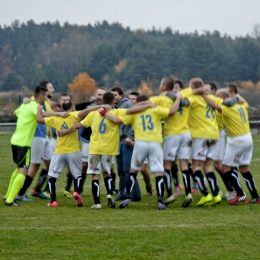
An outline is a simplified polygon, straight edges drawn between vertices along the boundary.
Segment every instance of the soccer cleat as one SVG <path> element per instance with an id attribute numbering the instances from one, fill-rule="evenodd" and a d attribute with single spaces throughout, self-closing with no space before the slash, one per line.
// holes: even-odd
<path id="1" fill-rule="evenodd" d="M 58 205 L 57 201 L 53 201 L 53 202 L 48 203 L 47 206 L 52 207 L 58 207 Z"/>
<path id="2" fill-rule="evenodd" d="M 122 201 L 119 206 L 120 209 L 127 207 L 131 201 L 130 199 L 126 199 Z"/>
<path id="3" fill-rule="evenodd" d="M 247 203 L 254 204 L 260 204 L 260 198 L 259 197 L 257 198 L 253 198 Z"/>
<path id="4" fill-rule="evenodd" d="M 21 206 L 15 201 L 14 201 L 10 203 L 9 203 L 5 201 L 5 206 Z"/>
<path id="5" fill-rule="evenodd" d="M 77 192 L 73 192 L 73 198 L 75 199 L 76 203 L 76 204 L 78 207 L 82 207 L 83 205 L 83 203 L 81 197 Z"/>
<path id="6" fill-rule="evenodd" d="M 174 195 L 169 196 L 171 197 L 166 197 L 163 201 L 164 205 L 166 206 L 173 203 L 175 200 L 175 199 Z"/>
<path id="7" fill-rule="evenodd" d="M 119 194 L 119 189 L 115 188 L 114 188 L 113 192 L 114 196 L 115 194 Z"/>
<path id="8" fill-rule="evenodd" d="M 193 193 L 191 194 L 197 194 L 199 192 L 198 183 L 195 182 L 193 187 L 192 188 L 191 192 Z"/>
<path id="9" fill-rule="evenodd" d="M 6 199 L 6 197 L 3 197 L 3 203 L 5 203 Z"/>
<path id="10" fill-rule="evenodd" d="M 182 205 L 184 208 L 189 207 L 190 203 L 192 202 L 193 198 L 191 193 L 190 193 L 184 197 L 184 200 Z"/>
<path id="11" fill-rule="evenodd" d="M 32 202 L 34 201 L 30 198 L 25 194 L 22 196 L 17 195 L 15 199 L 18 201 L 23 201 Z"/>
<path id="12" fill-rule="evenodd" d="M 70 197 L 73 197 L 71 193 L 71 192 L 65 190 L 64 193 L 63 191 L 64 196 L 72 198 Z"/>
<path id="13" fill-rule="evenodd" d="M 211 201 L 213 197 L 212 196 L 211 194 L 206 195 L 208 196 L 203 196 L 200 200 L 196 205 L 198 206 L 202 206 Z"/>
<path id="14" fill-rule="evenodd" d="M 50 199 L 50 194 L 49 193 L 45 191 L 43 192 L 41 191 L 37 192 L 36 190 L 32 190 L 31 193 L 32 196 L 41 198 L 42 199 Z"/>
<path id="15" fill-rule="evenodd" d="M 205 205 L 209 206 L 213 206 L 220 203 L 222 201 L 222 197 L 219 193 L 217 196 L 213 196 L 212 200 L 208 203 Z"/>
<path id="16" fill-rule="evenodd" d="M 162 203 L 158 202 L 158 206 L 157 204 L 158 210 L 167 210 L 166 206 Z"/>
<path id="17" fill-rule="evenodd" d="M 108 207 L 113 208 L 115 208 L 115 203 L 113 197 L 111 195 L 107 195 L 107 197 Z"/>
<path id="18" fill-rule="evenodd" d="M 245 195 L 243 196 L 237 196 L 233 199 L 228 202 L 229 205 L 235 205 L 239 203 L 239 202 L 243 202 L 247 203 L 248 201 Z"/>
<path id="19" fill-rule="evenodd" d="M 90 208 L 95 209 L 101 209 L 101 204 L 95 204 Z"/>
<path id="20" fill-rule="evenodd" d="M 235 198 L 237 194 L 235 191 L 227 191 L 225 195 L 224 197 L 223 195 L 223 199 L 227 199 L 225 200 L 229 201 Z"/>
<path id="21" fill-rule="evenodd" d="M 175 187 L 173 195 L 175 196 L 175 197 L 180 195 L 181 191 L 183 188 L 181 184 L 179 184 Z"/>

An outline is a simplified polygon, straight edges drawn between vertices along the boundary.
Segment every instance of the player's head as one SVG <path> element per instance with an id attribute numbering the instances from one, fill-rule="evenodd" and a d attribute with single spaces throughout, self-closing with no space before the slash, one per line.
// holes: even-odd
<path id="1" fill-rule="evenodd" d="M 34 91 L 34 95 L 35 101 L 39 103 L 39 104 L 43 104 L 46 99 L 47 95 L 47 91 L 48 91 L 46 87 L 44 86 L 37 86 Z"/>
<path id="2" fill-rule="evenodd" d="M 137 100 L 137 98 L 140 94 L 139 93 L 135 91 L 136 92 L 133 92 L 129 93 L 129 97 L 128 97 L 130 102 L 134 104 L 138 103 L 137 102 L 136 98 Z"/>
<path id="3" fill-rule="evenodd" d="M 193 89 L 197 89 L 198 88 L 203 87 L 204 83 L 203 85 L 203 80 L 200 78 L 192 78 L 189 83 L 189 87 Z"/>
<path id="4" fill-rule="evenodd" d="M 136 102 L 137 100 L 137 104 L 138 102 L 147 101 L 148 100 L 148 96 L 143 94 L 138 96 Z"/>
<path id="5" fill-rule="evenodd" d="M 174 78 L 170 76 L 171 77 L 164 77 L 161 82 L 160 85 L 160 87 L 159 87 L 162 92 L 165 91 L 172 91 L 174 87 L 175 82 Z"/>
<path id="6" fill-rule="evenodd" d="M 206 94 L 211 94 L 215 95 L 215 94 L 217 90 L 217 86 L 214 84 L 216 83 L 210 82 L 208 84 L 207 82 L 204 86 L 204 89 Z"/>
<path id="7" fill-rule="evenodd" d="M 61 107 L 65 101 L 71 100 L 70 95 L 67 93 L 63 93 L 59 95 L 58 102 L 60 105 Z"/>
<path id="8" fill-rule="evenodd" d="M 238 92 L 237 87 L 235 84 L 229 84 L 225 87 L 228 92 L 230 97 L 234 97 Z"/>
<path id="9" fill-rule="evenodd" d="M 123 97 L 124 99 L 124 94 L 122 89 L 118 87 L 115 87 L 110 90 L 113 92 L 113 93 L 115 97 L 114 102 L 116 103 L 114 104 L 118 104 L 121 100 Z"/>
<path id="10" fill-rule="evenodd" d="M 63 102 L 62 107 L 63 111 L 73 111 L 74 109 L 74 105 L 72 101 L 73 100 L 67 100 Z"/>
<path id="11" fill-rule="evenodd" d="M 42 81 L 38 84 L 41 86 L 45 86 L 46 87 L 48 91 L 47 92 L 47 96 L 48 98 L 52 98 L 53 94 L 55 91 L 55 90 L 52 84 L 48 81 Z"/>
<path id="12" fill-rule="evenodd" d="M 105 94 L 106 90 L 102 88 L 98 88 L 96 91 L 94 97 L 95 95 L 95 102 L 97 105 L 101 105 L 103 102 L 103 95 Z"/>
<path id="13" fill-rule="evenodd" d="M 225 89 L 220 89 L 216 91 L 216 96 L 221 98 L 225 100 L 225 99 L 229 98 L 229 94 L 227 90 Z"/>
<path id="14" fill-rule="evenodd" d="M 184 90 L 184 85 L 182 81 L 178 79 L 175 79 L 175 82 L 173 90 L 174 92 L 178 92 L 182 90 L 183 88 Z"/>
<path id="15" fill-rule="evenodd" d="M 115 96 L 114 96 L 113 92 L 106 92 L 103 96 L 103 103 L 106 104 L 113 105 L 114 103 Z"/>

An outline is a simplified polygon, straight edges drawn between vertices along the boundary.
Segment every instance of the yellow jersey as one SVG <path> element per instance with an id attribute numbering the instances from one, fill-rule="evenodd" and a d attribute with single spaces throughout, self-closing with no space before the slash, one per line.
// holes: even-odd
<path id="1" fill-rule="evenodd" d="M 224 129 L 223 118 L 222 120 L 222 115 L 219 111 L 215 110 L 216 120 L 218 126 L 218 130 L 220 131 Z M 219 97 L 217 97 L 213 96 L 215 97 L 214 102 L 218 104 L 218 105 L 222 105 L 223 101 L 223 99 Z M 210 97 L 214 95 L 211 95 L 208 97 L 212 99 L 212 97 Z"/>
<path id="2" fill-rule="evenodd" d="M 57 140 L 55 152 L 57 154 L 66 154 L 80 151 L 80 144 L 78 136 L 78 131 L 69 134 L 62 137 L 57 136 Z M 50 117 L 46 117 L 44 118 L 46 126 L 57 129 L 56 130 L 56 132 L 60 130 L 62 128 L 67 129 L 71 127 L 76 124 L 79 120 L 80 118 L 78 117 L 79 111 L 74 111 L 76 112 L 70 112 L 68 117 L 67 118 L 57 117 L 56 116 Z"/>
<path id="3" fill-rule="evenodd" d="M 155 107 L 157 108 L 149 108 L 141 112 L 135 114 L 127 115 L 123 117 L 120 117 L 124 124 L 131 124 L 135 134 L 135 141 L 142 141 L 157 142 L 161 143 L 163 140 L 162 135 L 162 131 L 161 120 L 168 117 L 169 112 L 169 108 L 164 108 L 160 106 Z"/>
<path id="4" fill-rule="evenodd" d="M 91 111 L 85 118 L 81 123 L 86 128 L 91 126 L 92 132 L 90 137 L 89 150 L 89 154 L 106 155 L 117 155 L 119 150 L 119 138 L 120 136 L 119 125 L 113 123 L 104 117 L 100 115 L 99 111 Z M 108 112 L 115 116 L 122 116 L 126 115 L 126 109 L 113 109 Z"/>
<path id="5" fill-rule="evenodd" d="M 222 105 L 222 110 L 223 122 L 227 130 L 229 137 L 233 137 L 250 133 L 249 119 L 248 116 L 248 106 L 247 102 L 242 104 L 236 104 L 230 107 L 229 107 Z"/>
<path id="6" fill-rule="evenodd" d="M 216 122 L 216 117 L 214 111 L 206 102 L 202 96 L 198 95 L 195 95 L 190 98 L 189 97 L 190 105 L 190 111 L 188 121 L 192 137 L 193 138 L 203 138 L 208 139 L 217 140 L 219 139 L 219 135 L 218 126 Z M 214 101 L 218 98 L 212 95 L 208 95 L 208 97 Z"/>

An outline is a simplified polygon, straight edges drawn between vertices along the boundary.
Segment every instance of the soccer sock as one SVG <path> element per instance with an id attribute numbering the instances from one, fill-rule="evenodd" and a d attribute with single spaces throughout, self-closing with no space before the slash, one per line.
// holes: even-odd
<path id="1" fill-rule="evenodd" d="M 130 197 L 130 193 L 131 194 L 136 181 L 137 174 L 135 173 L 130 173 L 127 181 L 126 188 L 126 198 Z"/>
<path id="2" fill-rule="evenodd" d="M 217 180 L 215 174 L 212 172 L 210 172 L 206 174 L 207 179 L 209 183 L 213 196 L 217 196 L 219 191 L 218 185 L 217 184 Z"/>
<path id="3" fill-rule="evenodd" d="M 155 178 L 156 182 L 156 187 L 158 202 L 163 203 L 164 191 L 164 181 L 163 176 L 158 176 Z"/>
<path id="4" fill-rule="evenodd" d="M 177 187 L 179 183 L 178 178 L 178 167 L 177 165 L 173 165 L 171 168 L 171 172 L 173 180 L 174 186 Z"/>
<path id="5" fill-rule="evenodd" d="M 168 197 L 172 195 L 171 179 L 170 170 L 164 169 L 164 178 L 163 176 L 164 180 L 164 184 L 165 183 L 168 196 Z"/>
<path id="6" fill-rule="evenodd" d="M 74 191 L 78 193 L 79 194 L 83 193 L 82 192 L 82 177 L 80 176 L 76 179 L 74 179 Z"/>
<path id="7" fill-rule="evenodd" d="M 48 181 L 43 191 L 46 192 L 50 193 L 49 192 L 49 184 Z"/>
<path id="8" fill-rule="evenodd" d="M 70 191 L 71 186 L 73 181 L 73 177 L 71 173 L 67 173 L 66 178 L 67 181 L 65 189 L 66 191 Z M 74 188 L 75 190 L 75 185 Z M 82 187 L 81 188 L 82 190 Z"/>
<path id="9" fill-rule="evenodd" d="M 92 180 L 92 193 L 95 205 L 96 204 L 101 204 L 100 201 L 100 191 L 99 180 Z"/>
<path id="10" fill-rule="evenodd" d="M 25 176 L 23 174 L 19 173 L 18 173 L 16 177 L 13 181 L 13 183 L 10 191 L 8 195 L 8 197 L 6 197 L 6 202 L 9 203 L 13 202 L 19 191 L 25 179 Z"/>
<path id="11" fill-rule="evenodd" d="M 235 174 L 239 180 L 240 182 L 239 171 L 237 167 L 233 167 L 232 170 L 233 174 Z"/>
<path id="12" fill-rule="evenodd" d="M 187 196 L 190 192 L 191 194 L 191 183 L 190 174 L 189 170 L 186 170 L 182 171 L 183 178 L 183 182 L 185 187 L 185 193 Z"/>
<path id="13" fill-rule="evenodd" d="M 50 194 L 51 196 L 51 203 L 54 201 L 56 201 L 56 178 L 49 178 L 48 182 Z"/>
<path id="14" fill-rule="evenodd" d="M 5 198 L 7 198 L 11 190 L 12 185 L 14 180 L 19 172 L 20 171 L 16 168 L 12 174 L 10 180 L 8 188 L 6 193 Z"/>
<path id="15" fill-rule="evenodd" d="M 205 184 L 204 178 L 202 173 L 201 170 L 198 170 L 194 172 L 196 183 L 197 181 L 200 190 L 204 196 L 207 196 L 208 194 L 207 188 Z"/>
<path id="16" fill-rule="evenodd" d="M 107 192 L 107 195 L 112 195 L 113 193 L 113 180 L 111 176 L 108 176 L 104 178 L 104 181 Z"/>
<path id="17" fill-rule="evenodd" d="M 237 196 L 244 196 L 244 193 L 241 186 L 238 176 L 237 176 L 235 172 L 234 174 L 232 170 L 229 171 L 224 174 L 226 175 L 230 185 L 234 191 L 235 190 L 237 192 Z"/>
<path id="18" fill-rule="evenodd" d="M 40 192 L 42 187 L 44 183 L 47 178 L 48 171 L 44 169 L 42 169 L 39 180 L 38 181 L 37 185 L 35 189 L 36 192 Z"/>
<path id="19" fill-rule="evenodd" d="M 31 184 L 33 180 L 33 178 L 27 175 L 23 184 L 23 185 L 18 194 L 19 196 L 23 196 L 24 195 Z"/>
<path id="20" fill-rule="evenodd" d="M 228 191 L 232 191 L 232 188 L 229 183 L 226 177 L 220 170 L 216 170 L 219 174 L 222 179 L 223 182 L 227 190 Z"/>
<path id="21" fill-rule="evenodd" d="M 87 176 L 86 172 L 82 172 L 82 189 L 81 187 L 82 191 L 83 192 L 85 180 L 86 180 Z"/>
<path id="22" fill-rule="evenodd" d="M 197 182 L 195 178 L 195 176 L 192 170 L 192 166 L 191 163 L 188 163 L 188 169 L 190 173 L 190 175 L 192 178 L 194 183 L 198 183 Z"/>
<path id="23" fill-rule="evenodd" d="M 115 172 L 111 172 L 111 174 L 110 174 L 112 178 L 113 182 L 112 183 L 112 190 L 114 190 L 116 185 L 116 176 Z"/>
<path id="24" fill-rule="evenodd" d="M 249 171 L 241 175 L 244 177 L 244 178 L 246 182 L 246 184 L 250 193 L 253 199 L 254 198 L 258 198 L 259 196 L 257 190 L 255 186 L 255 183 L 252 175 Z"/>

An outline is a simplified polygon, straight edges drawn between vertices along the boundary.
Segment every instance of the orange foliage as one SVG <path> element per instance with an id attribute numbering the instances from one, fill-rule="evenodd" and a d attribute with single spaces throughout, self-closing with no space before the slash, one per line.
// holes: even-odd
<path id="1" fill-rule="evenodd" d="M 245 81 L 241 83 L 242 87 L 246 88 L 247 89 L 254 89 L 255 87 L 254 83 L 250 80 L 246 81 Z"/>
<path id="2" fill-rule="evenodd" d="M 7 108 L 9 110 L 14 110 L 16 107 L 16 103 L 10 98 L 5 106 L 5 108 Z"/>
<path id="3" fill-rule="evenodd" d="M 115 70 L 116 73 L 120 73 L 126 66 L 127 61 L 125 60 L 127 59 L 123 59 L 123 60 L 119 62 L 119 64 L 114 66 Z"/>
<path id="4" fill-rule="evenodd" d="M 71 84 L 68 84 L 69 92 L 72 95 L 74 103 L 78 103 L 87 101 L 95 92 L 97 88 L 96 85 L 96 83 L 94 79 L 90 78 L 88 74 L 84 72 L 85 73 L 79 73 L 78 76 L 76 76 Z"/>
<path id="5" fill-rule="evenodd" d="M 153 92 L 145 81 L 142 81 L 139 90 L 138 88 L 138 92 L 141 94 L 144 94 L 148 96 L 154 95 L 153 94 Z"/>

